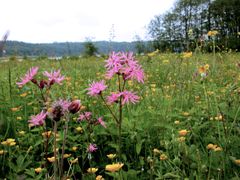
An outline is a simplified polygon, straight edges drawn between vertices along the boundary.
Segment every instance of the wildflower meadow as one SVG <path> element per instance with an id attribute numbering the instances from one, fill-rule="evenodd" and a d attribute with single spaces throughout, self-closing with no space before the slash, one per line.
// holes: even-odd
<path id="1" fill-rule="evenodd" d="M 223 52 L 204 54 L 199 52 L 175 53 L 163 53 L 156 51 L 145 55 L 137 55 L 131 52 L 111 52 L 107 57 L 84 57 L 76 59 L 65 58 L 61 60 L 41 59 L 35 60 L 29 59 L 21 61 L 15 60 L 0 63 L 0 153 L 0 179 L 83 179 L 90 180 L 117 179 L 121 180 L 150 179 L 240 179 L 240 143 L 239 139 L 240 131 L 240 54 Z"/>

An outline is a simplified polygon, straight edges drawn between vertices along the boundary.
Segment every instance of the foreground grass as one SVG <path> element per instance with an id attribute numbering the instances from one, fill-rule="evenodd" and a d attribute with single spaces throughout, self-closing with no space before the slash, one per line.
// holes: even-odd
<path id="1" fill-rule="evenodd" d="M 106 173 L 104 169 L 105 165 L 111 162 L 105 155 L 116 152 L 116 138 L 115 125 L 108 111 L 98 99 L 93 99 L 86 95 L 86 89 L 89 83 L 104 78 L 104 58 L 89 58 L 85 59 L 56 61 L 50 60 L 42 60 L 34 61 L 28 60 L 20 62 L 12 61 L 0 63 L 0 114 L 0 138 L 1 142 L 9 138 L 16 138 L 16 145 L 9 147 L 0 144 L 1 177 L 14 178 L 20 176 L 32 178 L 44 178 L 44 171 L 38 174 L 33 170 L 41 165 L 40 151 L 42 147 L 41 130 L 29 128 L 27 121 L 31 115 L 39 113 L 40 109 L 38 98 L 41 94 L 31 84 L 21 89 L 17 89 L 16 82 L 31 66 L 39 66 L 41 71 L 59 69 L 67 78 L 63 86 L 53 88 L 52 98 L 80 99 L 86 108 L 104 117 L 108 127 L 107 129 L 97 129 L 94 136 L 99 149 L 89 163 L 84 149 L 87 145 L 84 138 L 85 132 L 84 126 L 75 121 L 71 121 L 69 138 L 66 151 L 73 157 L 79 157 L 78 163 L 71 168 L 71 178 L 82 176 L 86 179 L 91 179 L 96 176 L 86 172 L 90 166 L 100 168 L 96 174 L 100 174 L 106 179 L 119 176 L 123 179 L 161 179 L 168 178 L 177 179 L 181 178 L 200 179 L 224 179 L 239 178 L 240 152 L 239 99 L 240 88 L 239 83 L 240 77 L 239 54 L 195 55 L 189 58 L 184 58 L 180 55 L 172 54 L 161 54 L 151 58 L 145 57 L 138 57 L 146 73 L 145 85 L 134 85 L 130 82 L 128 86 L 137 91 L 142 100 L 135 106 L 129 105 L 124 110 L 123 135 L 123 169 L 120 174 Z M 199 67 L 207 64 L 210 66 L 206 78 L 202 78 L 197 72 Z M 75 128 L 79 126 L 83 127 L 83 132 L 78 132 Z M 216 65 L 213 69 L 213 59 L 217 60 Z M 79 147 L 75 152 L 72 147 Z"/>

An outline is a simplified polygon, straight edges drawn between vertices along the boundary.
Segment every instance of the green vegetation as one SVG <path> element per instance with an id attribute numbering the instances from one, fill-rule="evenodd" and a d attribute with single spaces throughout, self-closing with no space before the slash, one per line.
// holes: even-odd
<path id="1" fill-rule="evenodd" d="M 95 58 L 65 59 L 58 61 L 45 59 L 33 60 L 29 58 L 20 62 L 15 59 L 7 62 L 3 61 L 0 64 L 0 127 L 0 178 L 14 179 L 18 178 L 27 179 L 46 179 L 54 176 L 54 164 L 49 161 L 44 165 L 44 155 L 43 151 L 45 143 L 42 127 L 29 127 L 30 116 L 38 114 L 41 110 L 41 93 L 31 82 L 22 88 L 18 88 L 16 84 L 31 66 L 39 66 L 40 76 L 42 72 L 52 70 L 61 69 L 61 74 L 66 75 L 62 86 L 52 86 L 49 101 L 60 98 L 73 100 L 80 99 L 82 104 L 81 112 L 90 111 L 97 117 L 102 116 L 106 123 L 107 129 L 97 126 L 90 130 L 86 122 L 77 122 L 78 114 L 72 115 L 68 125 L 69 130 L 66 143 L 64 165 L 65 177 L 72 179 L 94 179 L 99 175 L 106 179 L 182 179 L 186 178 L 193 179 L 239 179 L 240 175 L 240 144 L 239 140 L 240 132 L 239 122 L 240 116 L 239 106 L 240 78 L 239 54 L 233 53 L 201 54 L 155 54 L 149 57 L 141 56 L 137 57 L 145 72 L 145 84 L 126 83 L 126 87 L 137 92 L 140 97 L 139 103 L 132 105 L 128 105 L 123 109 L 121 161 L 124 165 L 116 172 L 106 171 L 106 165 L 119 161 L 118 153 L 118 135 L 116 131 L 116 125 L 110 113 L 99 98 L 90 98 L 87 94 L 87 89 L 92 81 L 98 81 L 104 78 L 104 58 Z M 61 146 L 64 140 L 64 130 L 65 120 L 58 125 L 58 137 L 57 144 L 61 153 Z M 50 122 L 47 130 L 53 132 L 49 136 L 49 150 L 48 157 L 52 157 L 54 153 L 53 147 L 54 141 L 53 129 Z M 90 157 L 86 150 L 89 143 L 89 135 L 98 148 Z M 112 87 L 116 83 L 113 81 L 106 85 Z M 90 170 L 87 168 L 99 168 Z"/>

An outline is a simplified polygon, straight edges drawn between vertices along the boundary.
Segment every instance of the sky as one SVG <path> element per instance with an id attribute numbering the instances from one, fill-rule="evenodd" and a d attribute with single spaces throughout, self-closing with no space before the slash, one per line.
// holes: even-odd
<path id="1" fill-rule="evenodd" d="M 141 39 L 145 40 L 149 38 L 147 35 L 147 26 L 154 16 L 169 11 L 175 0 L 3 0 L 0 4 L 1 5 L 0 16 L 0 37 L 9 30 L 9 35 L 8 40 L 14 40 L 32 43 L 72 42 L 84 42 L 87 38 L 93 41 L 109 40 L 116 41 L 126 41 L 130 42 L 135 40 L 134 36 L 139 35 Z"/>

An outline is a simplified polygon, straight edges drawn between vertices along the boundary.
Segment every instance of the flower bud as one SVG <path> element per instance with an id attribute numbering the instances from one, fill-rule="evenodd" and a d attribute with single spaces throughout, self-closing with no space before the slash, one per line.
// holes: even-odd
<path id="1" fill-rule="evenodd" d="M 72 101 L 68 108 L 69 112 L 71 112 L 73 114 L 77 113 L 80 109 L 81 108 L 81 104 L 80 100 L 75 100 L 73 101 Z"/>
<path id="2" fill-rule="evenodd" d="M 45 86 L 46 84 L 47 86 L 47 82 L 45 80 L 41 80 L 39 86 L 40 89 L 43 89 Z"/>

